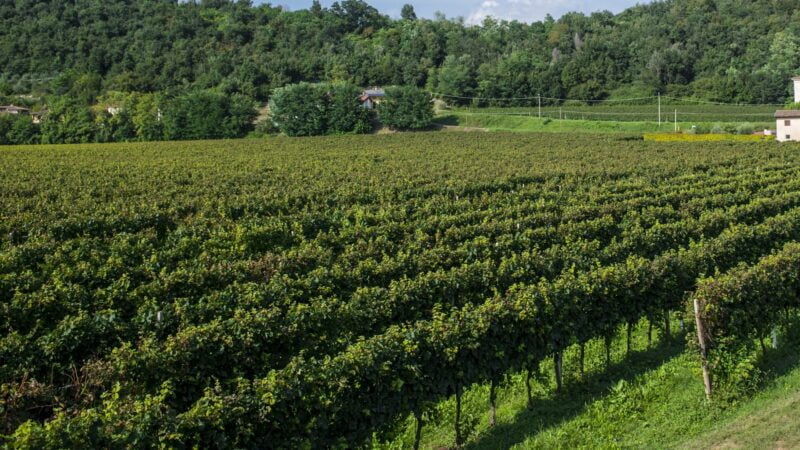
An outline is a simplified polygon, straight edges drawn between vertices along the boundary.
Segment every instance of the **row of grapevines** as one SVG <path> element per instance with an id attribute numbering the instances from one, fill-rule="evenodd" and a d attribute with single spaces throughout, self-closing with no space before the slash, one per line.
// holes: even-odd
<path id="1" fill-rule="evenodd" d="M 180 445 L 214 441 L 232 446 L 299 446 L 363 445 L 375 430 L 390 425 L 402 415 L 422 410 L 433 401 L 455 394 L 473 383 L 498 379 L 505 371 L 530 368 L 536 361 L 579 340 L 579 328 L 584 336 L 604 337 L 634 316 L 643 317 L 681 303 L 696 278 L 712 270 L 754 260 L 779 243 L 800 238 L 800 208 L 753 226 L 733 225 L 718 237 L 685 248 L 672 250 L 652 260 L 638 257 L 583 273 L 569 271 L 555 280 L 517 286 L 504 296 L 496 295 L 483 304 L 435 314 L 432 319 L 390 328 L 383 334 L 355 343 L 336 357 L 320 359 L 297 357 L 287 367 L 251 382 L 241 377 L 233 388 L 211 388 L 187 411 L 175 414 L 168 406 L 175 387 L 165 381 L 159 393 L 129 404 L 120 404 L 119 397 L 109 396 L 101 407 L 86 410 L 76 417 L 60 416 L 44 428 L 30 425 L 18 431 L 14 442 L 44 444 L 55 436 L 84 439 L 88 444 L 112 446 L 132 441 L 132 432 L 146 443 L 170 442 L 170 436 L 181 436 Z M 92 432 L 111 426 L 117 433 Z M 122 431 L 113 425 L 120 421 L 126 424 Z"/>
<path id="2" fill-rule="evenodd" d="M 763 352 L 765 348 L 764 340 L 773 332 L 772 339 L 776 339 L 776 327 L 786 322 L 800 305 L 800 243 L 790 242 L 778 251 L 763 258 L 753 265 L 737 267 L 720 275 L 700 280 L 693 296 L 693 304 L 698 325 L 694 334 L 699 337 L 707 378 L 707 394 L 712 394 L 712 373 L 723 383 L 736 383 L 740 377 L 748 375 L 752 368 L 749 359 L 753 352 L 747 350 L 758 340 Z"/>

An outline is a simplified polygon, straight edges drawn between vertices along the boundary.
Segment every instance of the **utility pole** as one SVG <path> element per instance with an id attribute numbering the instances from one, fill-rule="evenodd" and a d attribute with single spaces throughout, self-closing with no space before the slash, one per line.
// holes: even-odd
<path id="1" fill-rule="evenodd" d="M 661 107 L 661 102 L 660 91 L 658 94 L 658 123 L 660 129 L 660 127 L 662 122 Z"/>
<path id="2" fill-rule="evenodd" d="M 542 118 L 541 103 L 541 95 L 539 92 L 538 97 L 538 114 L 540 120 Z"/>
<path id="3" fill-rule="evenodd" d="M 674 128 L 676 134 L 678 131 L 677 114 L 677 109 L 675 109 L 674 116 Z"/>

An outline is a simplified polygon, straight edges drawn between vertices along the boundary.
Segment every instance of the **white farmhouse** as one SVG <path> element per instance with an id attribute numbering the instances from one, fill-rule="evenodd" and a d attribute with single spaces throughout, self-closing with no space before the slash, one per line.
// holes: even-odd
<path id="1" fill-rule="evenodd" d="M 794 102 L 796 103 L 800 103 L 800 76 L 793 78 L 794 90 Z"/>
<path id="2" fill-rule="evenodd" d="M 800 141 L 800 110 L 778 110 L 775 114 L 777 128 L 776 137 L 779 142 L 796 141 Z M 794 89 L 794 100 L 796 104 L 800 104 L 800 77 L 793 77 Z"/>
<path id="3" fill-rule="evenodd" d="M 775 117 L 777 121 L 777 128 L 776 137 L 779 142 L 796 141 L 800 141 L 800 110 L 780 110 L 776 112 Z"/>

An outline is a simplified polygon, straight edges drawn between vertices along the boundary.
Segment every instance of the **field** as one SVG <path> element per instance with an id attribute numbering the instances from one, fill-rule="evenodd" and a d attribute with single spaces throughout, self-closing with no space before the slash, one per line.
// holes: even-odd
<path id="1" fill-rule="evenodd" d="M 765 105 L 752 106 L 744 105 L 690 104 L 673 104 L 663 103 L 661 107 L 661 118 L 664 123 L 673 123 L 676 112 L 680 123 L 749 122 L 753 123 L 772 122 L 774 127 L 774 113 L 781 106 Z M 658 123 L 658 104 L 629 104 L 608 103 L 599 105 L 567 104 L 560 106 L 542 106 L 542 118 L 576 120 L 652 122 Z M 476 108 L 464 107 L 451 109 L 455 113 L 503 114 L 535 117 L 539 117 L 539 108 L 533 104 L 529 106 L 505 107 L 486 107 Z"/>
<path id="2" fill-rule="evenodd" d="M 688 104 L 676 105 L 662 105 L 662 121 L 659 125 L 658 105 L 637 105 L 603 104 L 599 105 L 567 105 L 559 107 L 547 106 L 542 108 L 540 119 L 538 107 L 505 107 L 455 108 L 439 111 L 437 122 L 449 125 L 483 128 L 493 131 L 508 131 L 590 133 L 672 133 L 676 128 L 674 122 L 677 114 L 677 130 L 687 132 L 693 129 L 700 133 L 719 132 L 735 133 L 740 126 L 755 131 L 776 128 L 773 116 L 777 106 L 697 105 Z"/>
<path id="3" fill-rule="evenodd" d="M 800 386 L 792 345 L 758 348 L 774 329 L 781 342 L 796 343 L 800 230 L 800 147 L 766 142 L 646 142 L 628 135 L 479 133 L 413 133 L 375 136 L 0 148 L 0 406 L 5 444 L 22 448 L 213 447 L 250 448 L 468 446 L 481 447 L 666 446 L 678 436 L 699 446 L 714 445 L 739 432 L 743 442 L 764 444 L 770 437 L 748 435 L 747 409 L 791 415 L 793 402 L 777 394 L 783 386 Z M 705 402 L 690 298 L 707 306 L 701 314 L 716 345 L 706 356 L 715 377 L 714 402 Z M 790 444 L 798 435 L 778 434 Z"/>

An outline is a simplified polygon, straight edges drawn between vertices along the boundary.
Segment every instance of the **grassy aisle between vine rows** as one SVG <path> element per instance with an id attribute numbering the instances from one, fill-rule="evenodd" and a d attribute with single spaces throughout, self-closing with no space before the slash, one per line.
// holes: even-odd
<path id="1" fill-rule="evenodd" d="M 561 393 L 556 392 L 552 363 L 542 365 L 539 378 L 533 383 L 533 405 L 528 408 L 524 373 L 510 376 L 498 392 L 497 426 L 488 427 L 488 385 L 474 387 L 464 395 L 462 428 L 468 436 L 467 449 L 526 448 L 796 448 L 800 443 L 800 357 L 790 349 L 796 348 L 798 330 L 791 330 L 791 338 L 783 337 L 787 344 L 776 350 L 771 350 L 761 362 L 765 376 L 752 382 L 750 394 L 737 401 L 708 403 L 704 396 L 698 360 L 693 350 L 686 348 L 684 335 L 680 334 L 669 339 L 654 340 L 648 349 L 647 325 L 644 321 L 634 330 L 631 353 L 627 355 L 625 333 L 618 333 L 612 348 L 612 364 L 606 370 L 602 341 L 592 341 L 586 348 L 586 375 L 581 379 L 578 374 L 579 360 L 576 346 L 565 353 L 564 369 L 565 385 Z M 453 445 L 455 400 L 449 399 L 436 407 L 427 417 L 428 422 L 423 430 L 422 448 L 449 448 Z M 410 418 L 402 432 L 387 448 L 408 447 L 413 441 L 415 423 Z"/>

